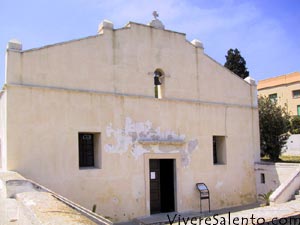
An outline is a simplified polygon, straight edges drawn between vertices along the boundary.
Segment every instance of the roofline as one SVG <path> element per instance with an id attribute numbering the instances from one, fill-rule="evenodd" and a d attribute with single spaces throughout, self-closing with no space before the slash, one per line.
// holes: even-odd
<path id="1" fill-rule="evenodd" d="M 293 71 L 295 72 L 292 72 L 285 74 L 271 77 L 257 81 L 259 82 L 268 80 L 282 77 L 290 75 L 294 73 L 300 73 L 297 71 Z"/>
<path id="2" fill-rule="evenodd" d="M 88 39 L 95 38 L 104 34 L 95 34 L 97 35 L 93 35 L 81 38 L 78 38 L 66 41 L 59 42 L 52 44 L 45 45 L 40 47 L 33 48 L 21 51 L 20 52 L 20 53 L 24 53 L 32 51 L 40 50 L 42 49 L 66 44 L 79 41 Z M 117 31 L 121 30 L 130 29 L 130 25 L 132 24 L 149 28 L 160 30 L 177 34 L 181 35 L 186 36 L 186 34 L 181 32 L 171 31 L 173 30 L 160 29 L 152 27 L 148 25 L 143 24 L 130 21 L 125 25 L 126 26 L 119 28 L 111 30 L 113 31 Z"/>
<path id="3" fill-rule="evenodd" d="M 186 36 L 186 33 L 174 31 L 173 30 L 163 29 L 156 28 L 146 24 L 143 24 L 135 22 L 130 21 L 124 26 L 127 27 L 131 24 L 142 26 L 149 28 L 152 28 L 153 29 L 165 31 L 178 34 L 185 36 Z"/>
<path id="4" fill-rule="evenodd" d="M 24 53 L 32 51 L 40 50 L 42 49 L 51 47 L 56 46 L 63 45 L 69 43 L 75 42 L 87 39 L 95 38 L 102 35 L 103 34 L 99 34 L 95 35 L 89 36 L 82 38 L 74 39 L 67 41 L 59 42 L 52 44 L 46 45 L 39 47 L 29 49 L 21 51 L 20 52 L 20 53 Z"/>
<path id="5" fill-rule="evenodd" d="M 286 74 L 277 76 L 268 78 L 261 80 L 259 80 L 257 85 L 258 89 L 258 90 L 262 90 L 266 89 L 271 88 L 293 84 L 300 82 L 300 79 L 298 80 L 293 79 L 292 81 L 288 81 L 289 76 L 295 74 L 295 76 L 299 76 L 300 74 L 298 71 L 297 71 Z M 270 82 L 276 82 L 276 80 L 281 80 L 279 79 L 284 79 L 284 82 L 282 82 L 278 84 L 274 84 L 272 85 L 267 83 Z M 259 87 L 259 86 L 264 86 L 260 88 Z"/>
<path id="6" fill-rule="evenodd" d="M 228 71 L 226 72 L 229 72 L 237 78 L 241 80 L 250 86 L 253 86 L 244 79 L 239 76 L 223 65 L 219 62 L 217 61 L 216 60 L 205 53 L 204 54 L 207 58 L 208 56 L 208 58 L 216 63 L 224 69 Z M 254 85 L 257 86 L 257 84 Z"/>
<path id="7" fill-rule="evenodd" d="M 261 88 L 256 89 L 258 90 L 263 90 L 275 88 L 275 87 L 288 86 L 288 85 L 300 83 L 300 81 L 295 81 L 293 82 L 292 82 L 281 84 L 270 86 L 265 87 Z"/>

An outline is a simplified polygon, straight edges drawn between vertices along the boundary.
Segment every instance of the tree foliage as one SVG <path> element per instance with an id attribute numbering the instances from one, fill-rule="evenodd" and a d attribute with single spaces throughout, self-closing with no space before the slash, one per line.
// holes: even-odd
<path id="1" fill-rule="evenodd" d="M 289 136 L 288 132 L 290 128 L 290 116 L 285 107 L 280 107 L 282 106 L 277 105 L 277 102 L 267 97 L 259 97 L 258 101 L 259 113 L 260 136 L 261 146 L 261 151 L 262 155 L 268 156 L 273 162 L 278 161 L 280 156 L 282 147 L 284 146 Z"/>
<path id="2" fill-rule="evenodd" d="M 300 134 L 300 116 L 294 116 L 291 120 L 291 133 L 294 134 Z"/>
<path id="3" fill-rule="evenodd" d="M 271 189 L 270 191 L 264 194 L 259 194 L 258 196 L 261 201 L 263 201 L 265 206 L 271 205 L 270 204 L 270 196 L 271 196 L 273 192 Z"/>
<path id="4" fill-rule="evenodd" d="M 245 59 L 241 56 L 240 51 L 237 49 L 229 49 L 226 56 L 226 61 L 224 65 L 227 68 L 239 76 L 243 79 L 249 76 L 249 71 L 247 70 L 246 63 Z"/>

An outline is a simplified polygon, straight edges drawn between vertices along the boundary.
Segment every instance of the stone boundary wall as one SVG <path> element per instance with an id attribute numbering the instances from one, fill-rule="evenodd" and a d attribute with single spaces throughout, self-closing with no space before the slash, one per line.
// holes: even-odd
<path id="1" fill-rule="evenodd" d="M 20 174 L 10 171 L 0 171 L 0 224 L 3 225 L 9 224 L 15 222 L 20 225 L 27 225 L 32 224 L 37 225 L 41 224 L 80 225 L 94 225 L 98 224 L 107 225 L 111 225 L 112 222 L 80 206 L 42 186 L 21 176 Z"/>
<path id="2" fill-rule="evenodd" d="M 292 175 L 297 169 L 300 165 L 300 164 L 296 163 L 274 163 L 264 162 L 260 162 L 255 164 L 256 180 L 257 195 L 258 194 L 263 194 L 267 193 L 271 190 L 274 191 Z"/>

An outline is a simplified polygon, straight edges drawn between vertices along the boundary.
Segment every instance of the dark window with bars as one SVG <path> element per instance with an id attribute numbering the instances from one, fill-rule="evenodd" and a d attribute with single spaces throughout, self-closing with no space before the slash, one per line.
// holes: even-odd
<path id="1" fill-rule="evenodd" d="M 90 133 L 79 133 L 79 167 L 94 167 L 95 165 L 95 164 L 94 157 L 95 159 L 94 150 L 94 134 Z"/>

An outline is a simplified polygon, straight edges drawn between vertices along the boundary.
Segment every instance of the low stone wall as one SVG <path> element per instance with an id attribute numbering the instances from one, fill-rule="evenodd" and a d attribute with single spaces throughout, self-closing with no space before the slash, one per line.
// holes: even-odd
<path id="1" fill-rule="evenodd" d="M 112 222 L 80 206 L 42 186 L 32 181 L 26 179 L 17 173 L 8 171 L 0 171 L 0 224 L 3 225 L 9 224 L 15 222 L 19 225 L 40 225 L 44 224 L 75 225 L 95 225 L 99 224 L 104 225 L 110 225 Z"/>
<path id="2" fill-rule="evenodd" d="M 274 191 L 292 175 L 297 169 L 300 165 L 300 164 L 296 163 L 276 163 L 262 162 L 258 162 L 260 163 L 256 163 L 255 167 L 256 175 L 256 182 L 257 194 L 263 194 L 267 193 L 271 190 Z"/>
<path id="3" fill-rule="evenodd" d="M 275 203 L 283 203 L 288 201 L 294 199 L 295 193 L 297 191 L 299 191 L 300 183 L 300 173 L 299 166 L 289 177 L 289 178 L 282 183 L 272 194 L 270 197 L 270 203 L 274 204 Z"/>

